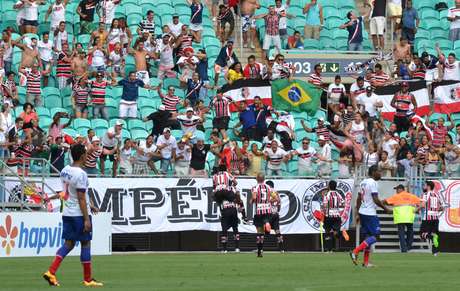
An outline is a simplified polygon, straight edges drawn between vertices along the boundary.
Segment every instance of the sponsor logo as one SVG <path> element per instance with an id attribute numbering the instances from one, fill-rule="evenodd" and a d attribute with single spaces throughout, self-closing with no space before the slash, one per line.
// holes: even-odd
<path id="1" fill-rule="evenodd" d="M 15 240 L 18 234 L 18 228 L 15 226 L 12 227 L 12 219 L 10 215 L 7 215 L 5 219 L 4 225 L 0 226 L 0 232 L 1 244 L 2 248 L 6 249 L 6 255 L 8 256 L 10 255 L 12 250 L 15 246 L 16 245 Z"/>
<path id="2" fill-rule="evenodd" d="M 320 229 L 320 218 L 322 216 L 317 214 L 321 212 L 321 210 L 323 195 L 327 189 L 328 181 L 318 181 L 307 188 L 303 196 L 302 201 L 302 213 L 306 221 L 310 226 L 319 231 Z M 351 207 L 352 193 L 351 186 L 347 183 L 341 181 L 337 181 L 337 187 L 336 191 L 341 195 L 345 202 L 344 207 L 340 209 L 340 214 L 342 222 L 342 226 L 346 225 L 349 220 L 349 215 Z"/>

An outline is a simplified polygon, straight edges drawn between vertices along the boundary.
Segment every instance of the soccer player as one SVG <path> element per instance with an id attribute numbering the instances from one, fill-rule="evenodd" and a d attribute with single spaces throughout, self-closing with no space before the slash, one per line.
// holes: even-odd
<path id="1" fill-rule="evenodd" d="M 381 178 L 381 174 L 377 166 L 375 165 L 369 168 L 368 172 L 369 178 L 363 180 L 360 184 L 360 192 L 357 201 L 356 207 L 358 211 L 361 225 L 361 233 L 366 239 L 350 253 L 350 257 L 355 265 L 358 265 L 358 254 L 362 251 L 364 251 L 364 256 L 363 267 L 372 267 L 369 263 L 370 251 L 372 245 L 377 241 L 377 237 L 380 233 L 380 225 L 376 210 L 379 206 L 388 213 L 392 213 L 391 212 L 378 197 L 378 186 L 377 181 Z"/>
<path id="2" fill-rule="evenodd" d="M 62 261 L 74 247 L 78 240 L 81 245 L 81 251 L 80 258 L 83 268 L 84 278 L 83 285 L 89 287 L 101 287 L 104 285 L 92 278 L 91 271 L 91 261 L 90 242 L 92 238 L 92 225 L 90 213 L 95 213 L 99 210 L 91 206 L 89 195 L 87 191 L 88 187 L 88 178 L 86 173 L 82 169 L 86 160 L 86 150 L 84 145 L 76 144 L 71 149 L 72 160 L 74 161 L 72 165 L 68 165 L 60 172 L 60 178 L 64 186 L 66 199 L 62 217 L 63 223 L 63 228 L 62 237 L 65 241 L 63 246 L 57 252 L 56 256 L 48 270 L 43 276 L 46 281 L 52 286 L 59 286 L 59 283 L 55 275 Z"/>
<path id="3" fill-rule="evenodd" d="M 337 181 L 331 180 L 328 184 L 328 188 L 327 192 L 323 197 L 322 210 L 325 216 L 324 220 L 325 236 L 325 243 L 326 251 L 332 252 L 334 250 L 336 243 L 336 238 L 338 238 L 342 223 L 341 216 L 341 210 L 344 206 L 345 202 L 341 195 L 336 191 Z M 344 239 L 348 241 L 348 237 L 343 230 L 342 235 Z"/>
<path id="4" fill-rule="evenodd" d="M 263 253 L 264 233 L 268 232 L 269 233 L 271 229 L 270 223 L 271 219 L 272 209 L 270 201 L 271 198 L 272 188 L 265 183 L 265 177 L 263 173 L 259 173 L 256 178 L 258 184 L 252 189 L 252 194 L 251 203 L 255 203 L 256 213 L 254 216 L 254 224 L 257 230 L 257 240 L 256 238 L 258 252 L 257 253 L 257 257 L 263 257 Z"/>
<path id="5" fill-rule="evenodd" d="M 239 220 L 238 216 L 238 212 L 239 204 L 238 206 L 236 197 L 235 196 L 235 201 L 229 201 L 224 198 L 223 203 L 219 205 L 220 209 L 221 217 L 221 224 L 222 228 L 221 241 L 223 248 L 222 252 L 227 254 L 228 230 L 230 228 L 232 228 L 235 242 L 235 252 L 240 252 L 239 246 L 239 242 L 240 238 L 238 228 Z M 233 193 L 236 193 L 236 189 L 233 187 Z"/>
<path id="6" fill-rule="evenodd" d="M 232 175 L 227 172 L 227 168 L 225 164 L 219 164 L 218 171 L 213 177 L 214 197 L 215 201 L 220 205 L 226 200 L 232 202 L 235 200 L 235 193 L 232 191 L 233 187 L 237 185 L 237 183 L 235 179 Z"/>
<path id="7" fill-rule="evenodd" d="M 438 228 L 439 224 L 439 216 L 441 215 L 443 208 L 442 203 L 442 199 L 437 192 L 434 191 L 435 187 L 433 181 L 426 181 L 425 186 L 425 192 L 422 197 L 422 209 L 424 209 L 424 213 L 422 216 L 422 221 L 420 229 L 420 235 L 422 239 L 427 240 L 431 240 L 432 244 L 432 253 L 435 257 L 439 252 L 439 232 Z"/>
<path id="8" fill-rule="evenodd" d="M 274 190 L 274 182 L 270 180 L 266 181 L 266 185 L 268 185 L 272 190 L 270 197 L 270 200 L 272 212 L 270 223 L 271 228 L 274 230 L 277 238 L 278 247 L 280 252 L 283 253 L 285 252 L 284 247 L 284 242 L 283 237 L 280 231 L 279 220 L 280 219 L 279 212 L 281 208 L 281 202 L 279 194 L 275 191 Z"/>

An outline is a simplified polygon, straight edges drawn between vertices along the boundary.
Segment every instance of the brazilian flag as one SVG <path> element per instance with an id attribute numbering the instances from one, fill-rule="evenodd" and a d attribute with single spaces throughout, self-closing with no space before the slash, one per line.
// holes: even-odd
<path id="1" fill-rule="evenodd" d="M 274 108 L 278 110 L 302 112 L 306 112 L 310 115 L 314 115 L 320 106 L 320 101 L 322 93 L 322 90 L 306 82 L 299 80 L 294 80 L 290 82 L 286 79 L 272 81 L 272 103 Z"/>

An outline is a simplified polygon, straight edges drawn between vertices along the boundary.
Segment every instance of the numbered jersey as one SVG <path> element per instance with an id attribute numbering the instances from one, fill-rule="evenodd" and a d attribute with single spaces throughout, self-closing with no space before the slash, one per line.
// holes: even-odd
<path id="1" fill-rule="evenodd" d="M 252 189 L 252 193 L 256 194 L 255 204 L 256 208 L 256 215 L 260 215 L 271 214 L 272 212 L 271 201 L 270 203 L 272 190 L 268 185 L 267 186 L 264 182 L 263 184 L 259 184 Z"/>
<path id="2" fill-rule="evenodd" d="M 422 199 L 426 204 L 426 205 L 424 213 L 422 220 L 438 220 L 440 215 L 441 215 L 442 199 L 439 194 L 433 191 L 429 191 L 425 193 L 424 193 L 422 197 Z"/>
<path id="3" fill-rule="evenodd" d="M 360 185 L 361 205 L 359 209 L 359 213 L 364 215 L 375 216 L 377 215 L 376 208 L 377 210 L 377 206 L 373 200 L 373 196 L 378 195 L 378 186 L 377 182 L 373 179 L 372 178 L 368 178 L 364 180 L 363 180 Z"/>
<path id="4" fill-rule="evenodd" d="M 223 191 L 221 190 L 233 191 L 233 186 L 236 184 L 233 176 L 227 172 L 219 172 L 213 176 L 213 184 L 216 192 L 217 191 Z"/>
<path id="5" fill-rule="evenodd" d="M 90 213 L 90 204 L 89 195 L 87 190 L 89 184 L 87 174 L 82 169 L 78 167 L 73 167 L 68 165 L 60 172 L 60 178 L 64 188 L 64 205 L 63 216 L 83 216 L 80 207 L 78 199 L 77 191 L 84 192 L 86 197 L 86 205 L 88 213 Z"/>
<path id="6" fill-rule="evenodd" d="M 323 198 L 323 207 L 325 214 L 325 216 L 330 217 L 340 217 L 341 215 L 341 208 L 343 208 L 344 204 L 344 200 L 340 194 L 336 191 L 328 191 L 326 195 Z"/>

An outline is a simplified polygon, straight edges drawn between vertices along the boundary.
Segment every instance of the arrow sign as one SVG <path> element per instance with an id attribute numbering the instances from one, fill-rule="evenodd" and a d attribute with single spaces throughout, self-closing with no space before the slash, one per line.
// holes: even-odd
<path id="1" fill-rule="evenodd" d="M 334 73 L 338 71 L 340 68 L 338 63 L 334 63 L 330 64 L 330 71 L 334 72 Z"/>

